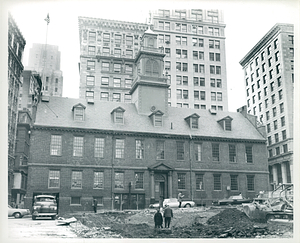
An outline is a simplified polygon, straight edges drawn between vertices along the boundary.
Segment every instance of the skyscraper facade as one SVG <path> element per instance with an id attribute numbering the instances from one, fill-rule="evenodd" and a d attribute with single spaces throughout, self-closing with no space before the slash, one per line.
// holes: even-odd
<path id="1" fill-rule="evenodd" d="M 43 87 L 42 88 L 43 95 L 48 96 L 62 96 L 63 88 L 63 74 L 60 68 L 60 60 L 61 54 L 59 50 L 58 51 L 58 46 L 45 44 L 40 44 L 34 43 L 32 47 L 29 52 L 28 67 L 27 65 L 26 70 L 30 70 L 38 72 L 41 75 Z"/>
<path id="2" fill-rule="evenodd" d="M 169 88 L 168 93 L 168 106 L 202 109 L 228 110 L 225 50 L 225 38 L 222 11 L 190 10 L 159 10 L 152 13 L 149 23 L 154 33 L 158 34 L 158 45 L 165 54 L 164 63 L 164 74 L 168 79 Z M 146 24 L 83 17 L 79 17 L 80 53 L 80 98 L 97 99 L 123 102 L 131 102 L 131 97 L 129 93 L 132 81 L 132 65 L 141 41 L 142 34 L 148 28 Z"/>
<path id="3" fill-rule="evenodd" d="M 21 76 L 23 69 L 22 59 L 25 46 L 26 42 L 23 36 L 11 14 L 9 12 L 8 19 L 8 202 L 11 203 L 11 189 L 13 188 L 14 176 L 13 171 L 15 163 L 15 156 L 16 138 L 18 115 L 18 101 L 19 91 L 22 84 Z"/>
<path id="4" fill-rule="evenodd" d="M 165 59 L 165 74 L 168 78 L 170 86 L 168 93 L 170 106 L 201 109 L 224 110 L 228 110 L 225 47 L 225 25 L 223 22 L 223 11 L 214 10 L 190 9 L 192 10 L 159 10 L 152 13 L 154 31 L 158 34 L 158 46 L 162 48 L 166 54 Z"/>
<path id="5" fill-rule="evenodd" d="M 131 97 L 129 93 L 132 83 L 134 58 L 140 47 L 140 41 L 143 34 L 148 28 L 147 24 L 142 24 L 129 22 L 83 17 L 79 17 L 80 52 L 80 78 L 79 97 L 83 98 L 121 102 L 131 102 Z"/>
<path id="6" fill-rule="evenodd" d="M 240 62 L 244 72 L 245 87 L 247 94 L 247 109 L 248 113 L 258 116 L 260 122 L 265 124 L 267 128 L 268 150 L 268 157 L 270 177 L 270 182 L 275 185 L 279 183 L 288 183 L 293 182 L 293 111 L 294 83 L 294 29 L 292 24 L 276 24 L 245 56 Z"/>

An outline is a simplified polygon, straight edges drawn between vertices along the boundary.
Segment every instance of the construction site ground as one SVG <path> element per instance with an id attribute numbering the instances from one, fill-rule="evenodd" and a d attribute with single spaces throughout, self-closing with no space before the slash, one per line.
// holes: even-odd
<path id="1" fill-rule="evenodd" d="M 225 206 L 221 207 L 212 207 L 206 208 L 202 207 L 188 208 L 179 208 L 173 209 L 173 216 L 170 229 L 155 229 L 154 224 L 154 219 L 155 209 L 134 210 L 122 211 L 100 211 L 96 213 L 91 212 L 67 214 L 59 216 L 66 218 L 74 217 L 78 220 L 68 226 L 81 238 L 293 238 L 293 222 L 286 220 L 276 220 L 265 222 L 259 222 L 251 221 L 242 211 L 242 206 Z"/>

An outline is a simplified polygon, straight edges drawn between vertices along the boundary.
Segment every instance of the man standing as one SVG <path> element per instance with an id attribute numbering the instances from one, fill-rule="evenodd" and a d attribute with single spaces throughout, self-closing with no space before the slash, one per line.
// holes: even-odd
<path id="1" fill-rule="evenodd" d="M 178 195 L 179 208 L 181 208 L 182 200 L 182 198 L 185 196 L 181 194 L 183 193 L 179 192 Z"/>
<path id="2" fill-rule="evenodd" d="M 171 208 L 169 208 L 169 205 L 166 205 L 166 207 L 164 211 L 165 224 L 165 228 L 169 228 L 170 226 L 171 219 L 173 216 L 173 212 Z"/>
<path id="3" fill-rule="evenodd" d="M 161 215 L 160 210 L 158 207 L 157 211 L 154 216 L 155 228 L 162 228 L 163 220 L 162 213 Z"/>
<path id="4" fill-rule="evenodd" d="M 94 212 L 97 213 L 97 203 L 98 203 L 96 198 L 95 200 L 94 198 L 93 203 Z"/>

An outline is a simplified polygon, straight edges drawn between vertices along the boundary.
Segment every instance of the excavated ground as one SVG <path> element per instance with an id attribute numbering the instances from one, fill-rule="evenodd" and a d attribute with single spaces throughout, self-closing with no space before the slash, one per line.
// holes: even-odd
<path id="1" fill-rule="evenodd" d="M 80 237 L 85 238 L 293 238 L 293 224 L 290 222 L 256 222 L 252 221 L 241 211 L 239 206 L 233 207 L 220 207 L 220 208 L 215 207 L 207 208 L 198 208 L 200 207 L 191 208 L 173 209 L 174 216 L 171 222 L 171 229 L 154 229 L 154 219 L 155 210 L 151 209 L 121 212 L 119 211 L 106 211 L 95 213 L 83 213 L 64 215 L 64 218 L 75 217 L 78 222 L 70 224 L 71 229 Z"/>

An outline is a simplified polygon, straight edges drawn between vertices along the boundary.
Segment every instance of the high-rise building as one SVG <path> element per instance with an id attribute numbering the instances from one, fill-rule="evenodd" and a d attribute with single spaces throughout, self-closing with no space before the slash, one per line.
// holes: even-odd
<path id="1" fill-rule="evenodd" d="M 9 12 L 8 17 L 8 202 L 11 203 L 11 191 L 13 187 L 14 180 L 14 176 L 13 171 L 15 163 L 15 156 L 16 138 L 18 115 L 18 101 L 19 91 L 22 84 L 21 76 L 23 69 L 22 59 L 25 46 L 26 42 L 23 36 L 11 14 Z"/>
<path id="2" fill-rule="evenodd" d="M 247 109 L 248 113 L 258 116 L 260 122 L 265 124 L 267 128 L 269 170 L 270 174 L 270 182 L 274 184 L 293 182 L 293 107 L 294 85 L 294 29 L 292 24 L 276 24 L 245 56 L 240 62 L 244 71 L 245 87 L 247 94 Z"/>
<path id="3" fill-rule="evenodd" d="M 200 109 L 228 110 L 227 83 L 225 49 L 225 32 L 224 34 L 225 25 L 223 22 L 223 13 L 219 10 L 212 10 L 193 9 L 189 10 L 159 10 L 152 13 L 153 23 L 153 31 L 158 34 L 158 46 L 162 48 L 166 54 L 165 59 L 165 74 L 168 78 L 170 86 L 168 93 L 169 99 L 169 105 L 173 106 Z"/>
<path id="4" fill-rule="evenodd" d="M 58 46 L 45 44 L 37 44 L 35 42 L 29 52 L 28 67 L 27 65 L 26 70 L 33 70 L 37 72 L 41 75 L 42 79 L 42 86 L 43 84 L 42 91 L 44 96 L 62 96 L 63 86 L 63 74 L 60 68 L 60 60 L 61 54 L 59 50 L 58 51 Z"/>
<path id="5" fill-rule="evenodd" d="M 136 23 L 101 19 L 84 17 L 79 17 L 80 52 L 80 78 L 79 97 L 98 100 L 104 100 L 120 102 L 131 102 L 131 97 L 129 93 L 132 83 L 134 58 L 140 47 L 140 41 L 143 34 L 147 29 L 147 24 Z"/>
<path id="6" fill-rule="evenodd" d="M 154 33 L 158 34 L 158 45 L 166 55 L 164 59 L 164 74 L 168 79 L 169 88 L 168 95 L 169 106 L 201 109 L 228 110 L 228 106 L 225 53 L 225 41 L 223 15 L 221 11 L 191 10 L 159 10 L 153 13 L 149 24 Z M 83 17 L 79 17 L 80 53 L 80 89 L 79 97 L 88 99 L 131 102 L 129 91 L 132 83 L 133 63 L 139 48 L 142 34 L 147 28 L 147 24 Z"/>

